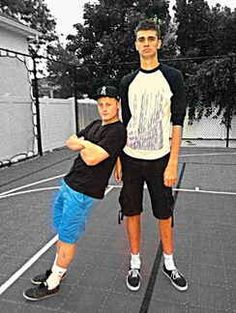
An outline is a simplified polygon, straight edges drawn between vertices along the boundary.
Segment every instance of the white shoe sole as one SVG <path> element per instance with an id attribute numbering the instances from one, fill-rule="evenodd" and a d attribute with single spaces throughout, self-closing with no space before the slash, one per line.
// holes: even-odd
<path id="1" fill-rule="evenodd" d="M 47 298 L 51 297 L 55 295 L 57 295 L 57 293 L 52 294 L 48 295 L 43 296 L 45 297 L 37 298 L 32 298 L 28 297 L 23 291 L 23 296 L 26 300 L 35 302 L 38 301 L 43 300 Z"/>

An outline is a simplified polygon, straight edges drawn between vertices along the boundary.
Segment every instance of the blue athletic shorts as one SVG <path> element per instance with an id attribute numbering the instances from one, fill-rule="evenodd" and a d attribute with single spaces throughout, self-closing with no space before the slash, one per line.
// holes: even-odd
<path id="1" fill-rule="evenodd" d="M 84 232 L 85 230 L 85 225 L 95 199 L 86 195 L 76 191 L 71 188 L 63 181 L 62 182 L 60 189 L 56 196 L 53 206 L 53 226 L 59 236 L 59 240 L 68 243 L 76 243 Z"/>

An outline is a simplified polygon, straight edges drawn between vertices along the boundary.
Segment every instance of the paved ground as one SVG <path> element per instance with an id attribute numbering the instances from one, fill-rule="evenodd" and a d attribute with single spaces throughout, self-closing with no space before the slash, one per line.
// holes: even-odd
<path id="1" fill-rule="evenodd" d="M 0 313 L 48 313 L 52 312 L 69 313 L 194 313 L 236 313 L 236 261 L 235 257 L 236 239 L 236 149 L 223 149 L 183 148 L 179 171 L 182 177 L 176 196 L 175 233 L 176 258 L 178 266 L 188 279 L 190 287 L 188 291 L 181 293 L 174 289 L 161 271 L 162 261 L 160 257 L 159 241 L 154 220 L 151 215 L 149 196 L 145 193 L 144 202 L 142 252 L 142 272 L 143 282 L 141 290 L 135 293 L 128 291 L 125 285 L 125 276 L 127 271 L 129 254 L 124 225 L 117 225 L 117 218 L 119 188 L 115 187 L 110 190 L 103 202 L 97 202 L 88 225 L 86 233 L 80 242 L 77 256 L 67 278 L 62 284 L 60 292 L 56 297 L 35 303 L 27 302 L 22 296 L 22 291 L 31 286 L 29 277 L 48 268 L 53 260 L 54 248 L 50 248 L 11 285 L 9 280 L 16 271 L 21 269 L 54 235 L 50 227 L 50 206 L 54 191 L 46 188 L 58 186 L 59 178 L 45 181 L 45 179 L 62 175 L 67 172 L 75 155 L 62 149 L 41 157 L 0 170 L 0 233 L 1 237 L 0 256 Z M 12 196 L 3 197 L 4 191 Z M 194 191 L 195 187 L 200 187 L 200 192 Z M 2 291 L 8 282 L 9 287 Z M 24 187 L 15 191 L 14 188 Z M 110 185 L 115 185 L 112 179 Z"/>

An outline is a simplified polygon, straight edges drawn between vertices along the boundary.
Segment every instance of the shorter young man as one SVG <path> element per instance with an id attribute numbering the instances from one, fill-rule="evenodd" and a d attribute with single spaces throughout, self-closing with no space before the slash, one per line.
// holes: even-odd
<path id="1" fill-rule="evenodd" d="M 85 129 L 79 132 L 78 137 L 74 134 L 67 140 L 66 144 L 68 148 L 74 151 L 79 151 L 79 155 L 75 160 L 70 172 L 64 178 L 53 207 L 53 223 L 59 237 L 55 259 L 52 268 L 44 274 L 35 276 L 30 282 L 38 286 L 24 291 L 23 295 L 27 300 L 36 301 L 56 294 L 59 290 L 61 281 L 64 277 L 69 266 L 74 258 L 77 246 L 76 244 L 85 228 L 86 221 L 94 201 L 94 198 L 100 199 L 104 197 L 104 192 L 116 161 L 126 142 L 126 131 L 123 125 L 119 120 L 118 116 L 119 106 L 119 97 L 117 89 L 111 86 L 104 86 L 97 90 L 96 98 L 98 110 L 101 120 L 96 120 L 88 125 Z"/>

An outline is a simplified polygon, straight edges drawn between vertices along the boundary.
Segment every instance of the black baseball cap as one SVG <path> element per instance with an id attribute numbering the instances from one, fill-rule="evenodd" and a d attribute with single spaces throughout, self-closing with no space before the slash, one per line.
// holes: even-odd
<path id="1" fill-rule="evenodd" d="M 116 87 L 112 86 L 103 86 L 99 88 L 98 88 L 95 96 L 94 97 L 96 100 L 101 97 L 105 97 L 116 98 L 114 99 L 118 100 L 120 99 L 118 89 Z"/>

